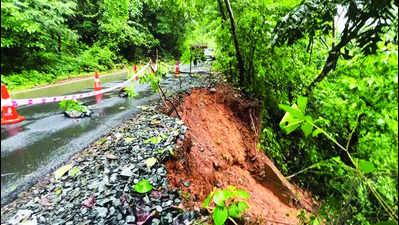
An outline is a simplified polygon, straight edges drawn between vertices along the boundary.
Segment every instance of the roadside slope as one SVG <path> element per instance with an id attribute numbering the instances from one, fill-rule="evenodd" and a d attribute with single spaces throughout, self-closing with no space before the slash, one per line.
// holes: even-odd
<path id="1" fill-rule="evenodd" d="M 297 217 L 299 209 L 303 208 L 311 212 L 316 208 L 317 204 L 308 193 L 296 187 L 288 182 L 264 153 L 256 149 L 257 139 L 255 134 L 259 127 L 257 120 L 259 111 L 256 102 L 243 99 L 238 92 L 234 91 L 230 86 L 216 86 L 216 93 L 212 93 L 207 89 L 197 89 L 185 96 L 180 106 L 180 115 L 189 129 L 185 136 L 184 142 L 179 143 L 176 152 L 176 158 L 167 162 L 168 176 L 172 187 L 182 188 L 185 192 L 190 193 L 191 200 L 185 204 L 189 208 L 198 209 L 206 197 L 214 187 L 225 188 L 229 185 L 233 185 L 250 193 L 251 197 L 248 201 L 249 206 L 248 213 L 253 221 L 264 225 L 266 221 L 279 221 L 283 223 L 294 224 L 298 223 Z M 190 186 L 182 185 L 181 180 L 190 180 Z"/>

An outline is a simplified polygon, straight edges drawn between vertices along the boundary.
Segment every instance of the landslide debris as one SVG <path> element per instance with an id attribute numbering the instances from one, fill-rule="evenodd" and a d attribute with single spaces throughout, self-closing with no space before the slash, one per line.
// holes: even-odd
<path id="1" fill-rule="evenodd" d="M 264 224 L 268 221 L 278 221 L 290 224 L 298 224 L 297 216 L 301 207 L 311 212 L 317 208 L 317 204 L 308 193 L 288 182 L 263 151 L 257 150 L 257 133 L 259 129 L 259 104 L 255 101 L 246 100 L 230 86 L 220 85 L 210 90 L 206 88 L 194 89 L 188 94 L 175 98 L 175 104 L 181 103 L 178 107 L 180 116 L 188 128 L 183 141 L 178 140 L 174 159 L 169 160 L 166 164 L 169 180 L 172 188 L 179 188 L 189 195 L 189 201 L 185 201 L 185 206 L 191 209 L 199 209 L 204 200 L 214 187 L 225 188 L 229 185 L 233 185 L 250 193 L 251 197 L 248 201 L 250 207 L 247 212 L 251 220 L 259 224 Z M 171 112 L 166 105 L 162 111 Z M 191 185 L 183 185 L 186 181 Z"/>

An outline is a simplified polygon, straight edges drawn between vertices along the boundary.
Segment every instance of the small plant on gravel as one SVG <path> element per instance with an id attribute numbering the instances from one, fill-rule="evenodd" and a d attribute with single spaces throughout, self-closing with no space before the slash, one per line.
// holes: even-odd
<path id="1" fill-rule="evenodd" d="M 243 190 L 239 190 L 234 186 L 228 186 L 228 188 L 220 190 L 215 188 L 208 196 L 205 200 L 203 204 L 203 208 L 213 211 L 212 216 L 215 225 L 223 225 L 227 219 L 231 220 L 235 225 L 236 223 L 233 219 L 240 219 L 242 215 L 249 206 L 246 202 L 241 200 L 251 197 L 249 193 Z M 212 202 L 214 203 L 212 207 L 210 206 Z"/>
<path id="2" fill-rule="evenodd" d="M 83 106 L 81 102 L 75 99 L 70 99 L 72 100 L 65 100 L 60 102 L 59 104 L 59 108 L 64 111 L 70 111 L 74 110 L 80 112 L 87 112 L 87 111 L 86 107 Z"/>
<path id="3" fill-rule="evenodd" d="M 153 187 L 152 186 L 149 182 L 149 181 L 144 179 L 142 180 L 141 180 L 133 187 L 136 192 L 141 193 L 146 193 L 152 190 Z"/>

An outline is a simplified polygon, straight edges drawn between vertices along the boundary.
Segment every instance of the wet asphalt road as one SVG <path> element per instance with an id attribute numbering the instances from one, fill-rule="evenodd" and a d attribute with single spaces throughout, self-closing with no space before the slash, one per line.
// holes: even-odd
<path id="1" fill-rule="evenodd" d="M 134 88 L 138 95 L 134 99 L 120 98 L 117 90 L 104 94 L 101 101 L 97 103 L 95 97 L 82 99 L 94 112 L 90 118 L 72 119 L 66 118 L 58 108 L 58 103 L 52 103 L 21 107 L 17 108 L 19 114 L 25 117 L 25 121 L 11 125 L 1 125 L 1 205 L 7 204 L 19 193 L 32 185 L 44 175 L 52 171 L 94 141 L 124 121 L 140 111 L 136 106 L 145 105 L 153 101 L 159 100 L 159 94 L 153 92 L 149 85 L 136 83 Z M 10 94 L 15 99 L 22 98 L 52 96 L 92 91 L 93 79 L 87 79 L 57 86 L 39 89 L 22 93 Z M 127 79 L 127 73 L 120 73 L 110 76 L 100 77 L 103 88 L 110 87 Z M 179 80 L 169 73 L 160 85 L 171 93 L 179 92 Z M 210 67 L 204 66 L 199 66 L 192 71 L 207 71 Z M 180 71 L 188 71 L 189 65 L 185 65 L 180 67 Z"/>

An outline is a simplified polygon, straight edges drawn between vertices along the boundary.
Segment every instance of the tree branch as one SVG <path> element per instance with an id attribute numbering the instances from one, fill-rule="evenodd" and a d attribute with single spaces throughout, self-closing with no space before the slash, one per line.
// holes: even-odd
<path id="1" fill-rule="evenodd" d="M 157 83 L 158 89 L 159 89 L 161 94 L 162 94 L 161 97 L 165 104 L 166 106 L 166 102 L 164 101 L 168 101 L 171 105 L 176 113 L 177 116 L 181 121 L 182 119 L 179 114 L 177 109 L 173 103 L 174 102 L 172 102 L 168 99 L 166 97 L 161 87 L 159 82 Z"/>

